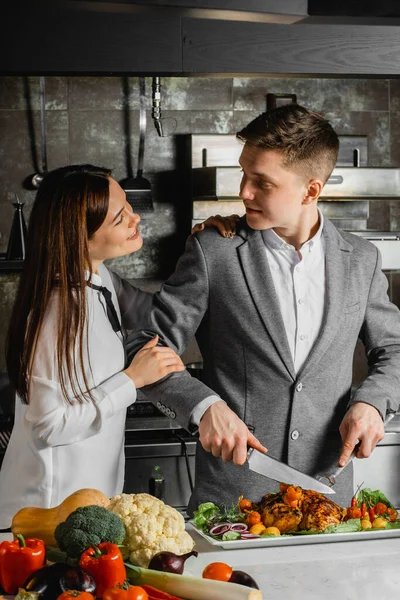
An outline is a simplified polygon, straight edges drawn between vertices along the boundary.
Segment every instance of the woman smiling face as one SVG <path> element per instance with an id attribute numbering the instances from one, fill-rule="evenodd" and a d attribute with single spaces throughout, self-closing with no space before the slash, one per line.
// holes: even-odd
<path id="1" fill-rule="evenodd" d="M 109 202 L 107 215 L 104 221 L 88 242 L 93 271 L 97 272 L 98 267 L 104 260 L 126 255 L 137 251 L 142 247 L 143 241 L 138 229 L 138 225 L 140 221 L 140 216 L 132 211 L 130 204 L 126 201 L 126 195 L 124 191 L 121 187 L 113 178 L 109 177 Z"/>

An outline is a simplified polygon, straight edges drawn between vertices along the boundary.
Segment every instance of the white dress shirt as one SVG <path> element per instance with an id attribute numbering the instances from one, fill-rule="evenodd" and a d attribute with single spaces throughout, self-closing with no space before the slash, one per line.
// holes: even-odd
<path id="1" fill-rule="evenodd" d="M 279 303 L 287 338 L 296 374 L 300 370 L 308 356 L 319 334 L 324 317 L 326 280 L 325 267 L 325 245 L 322 233 L 323 229 L 323 216 L 318 208 L 319 218 L 319 229 L 313 237 L 301 246 L 298 253 L 293 245 L 288 244 L 271 229 L 263 230 L 262 235 L 265 245 L 266 254 Z M 191 415 L 191 422 L 198 426 L 204 413 L 214 402 L 223 400 L 217 396 L 209 396 L 197 405 Z"/>
<path id="2" fill-rule="evenodd" d="M 325 288 L 326 284 L 325 267 L 325 247 L 322 234 L 323 224 L 323 215 L 319 212 L 320 222 L 319 229 L 313 237 L 301 246 L 298 253 L 293 245 L 288 244 L 277 235 L 273 229 L 264 230 L 262 234 L 265 245 L 267 257 L 280 307 L 288 342 L 296 374 L 300 370 L 308 356 L 319 334 L 323 320 L 325 305 Z"/>
<path id="3" fill-rule="evenodd" d="M 23 506 L 54 507 L 75 491 L 82 488 L 95 488 L 110 496 L 120 493 L 123 488 L 125 462 L 124 451 L 124 436 L 126 408 L 136 400 L 136 389 L 131 379 L 122 372 L 124 365 L 124 351 L 120 334 L 114 332 L 107 316 L 105 302 L 100 292 L 87 286 L 86 291 L 87 304 L 89 367 L 88 354 L 84 349 L 84 361 L 86 374 L 95 402 L 90 400 L 80 403 L 75 400 L 71 406 L 63 397 L 59 380 L 56 356 L 56 343 L 58 300 L 56 289 L 48 306 L 36 349 L 30 377 L 30 403 L 26 405 L 16 398 L 15 423 L 0 474 L 0 528 L 6 528 L 10 526 L 13 515 Z M 105 285 L 111 291 L 118 316 L 120 316 L 118 304 L 108 271 L 103 265 L 99 270 L 101 276 L 92 274 L 92 282 L 97 285 Z M 84 385 L 80 372 L 80 383 Z M 74 360 L 79 368 L 76 355 Z"/>

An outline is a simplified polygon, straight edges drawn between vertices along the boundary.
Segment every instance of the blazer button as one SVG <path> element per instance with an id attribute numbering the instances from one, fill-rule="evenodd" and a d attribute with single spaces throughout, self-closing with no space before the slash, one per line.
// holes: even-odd
<path id="1" fill-rule="evenodd" d="M 158 401 L 156 404 L 157 408 L 160 409 L 161 409 L 162 405 L 161 402 Z"/>
<path id="2" fill-rule="evenodd" d="M 300 381 L 296 386 L 296 391 L 299 392 L 302 390 L 303 386 L 303 385 Z"/>
<path id="3" fill-rule="evenodd" d="M 295 430 L 291 433 L 291 437 L 293 440 L 297 440 L 299 437 L 299 432 L 296 430 Z"/>
<path id="4" fill-rule="evenodd" d="M 168 406 L 165 410 L 165 414 L 169 417 L 170 417 L 171 413 L 170 407 L 169 409 Z"/>
<path id="5" fill-rule="evenodd" d="M 175 412 L 171 411 L 170 418 L 172 419 L 176 418 L 176 416 Z"/>

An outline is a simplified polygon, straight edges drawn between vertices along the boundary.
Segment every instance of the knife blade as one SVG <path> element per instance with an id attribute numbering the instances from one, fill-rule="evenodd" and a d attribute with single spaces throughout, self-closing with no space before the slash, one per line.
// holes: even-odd
<path id="1" fill-rule="evenodd" d="M 316 479 L 286 464 L 281 462 L 276 459 L 253 448 L 250 448 L 247 453 L 249 468 L 253 471 L 275 481 L 299 486 L 305 489 L 310 489 L 325 494 L 335 494 L 335 492 L 331 487 Z"/>

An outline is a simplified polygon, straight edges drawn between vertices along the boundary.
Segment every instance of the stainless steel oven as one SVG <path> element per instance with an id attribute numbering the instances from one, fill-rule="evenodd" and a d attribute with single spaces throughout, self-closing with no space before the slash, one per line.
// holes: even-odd
<path id="1" fill-rule="evenodd" d="M 168 504 L 184 512 L 187 506 L 194 482 L 195 456 L 197 438 L 182 429 L 173 421 L 161 414 L 152 404 L 139 400 L 129 408 L 125 434 L 125 474 L 124 493 L 131 493 L 145 492 L 158 496 Z"/>

